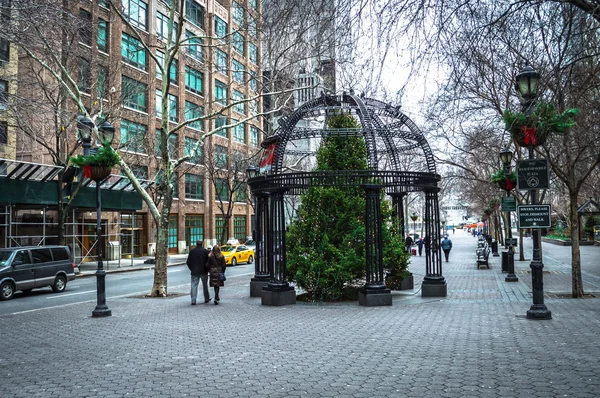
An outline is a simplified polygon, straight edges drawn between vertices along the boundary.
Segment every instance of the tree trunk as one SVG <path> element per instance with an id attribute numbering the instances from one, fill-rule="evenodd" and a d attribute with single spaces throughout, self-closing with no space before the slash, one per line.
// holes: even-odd
<path id="1" fill-rule="evenodd" d="M 584 293 L 581 270 L 580 245 L 579 244 L 579 228 L 577 210 L 577 201 L 578 197 L 577 193 L 570 192 L 569 216 L 571 225 L 571 240 L 572 244 L 571 248 L 572 266 L 572 298 L 583 298 Z"/>
<path id="2" fill-rule="evenodd" d="M 168 252 L 168 231 L 169 227 L 168 216 L 166 220 L 162 216 L 161 221 L 157 227 L 157 235 L 154 272 L 154 281 L 150 296 L 155 297 L 166 297 L 168 292 L 167 285 L 167 274 Z"/>
<path id="3" fill-rule="evenodd" d="M 523 230 L 521 229 L 519 229 L 519 261 L 525 261 L 524 253 L 523 240 Z"/>

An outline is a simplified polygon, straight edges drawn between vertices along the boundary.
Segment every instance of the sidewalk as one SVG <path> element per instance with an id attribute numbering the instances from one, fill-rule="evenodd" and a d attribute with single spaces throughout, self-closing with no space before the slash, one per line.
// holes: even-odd
<path id="1" fill-rule="evenodd" d="M 490 269 L 475 267 L 476 240 L 459 230 L 450 237 L 454 243 L 449 262 L 442 263 L 448 286 L 448 297 L 421 297 L 419 288 L 424 272 L 424 257 L 414 257 L 410 267 L 415 277 L 415 290 L 394 293 L 392 307 L 362 307 L 356 302 L 318 304 L 302 303 L 281 307 L 262 306 L 260 298 L 249 298 L 250 274 L 228 277 L 218 306 L 210 304 L 190 305 L 189 284 L 168 287 L 172 297 L 157 299 L 112 295 L 107 282 L 107 303 L 113 314 L 109 318 L 91 318 L 95 300 L 34 310 L 26 310 L 0 317 L 3 348 L 0 352 L 0 387 L 4 397 L 110 398 L 126 397 L 306 397 L 315 398 L 440 397 L 444 398 L 507 397 L 597 397 L 600 390 L 600 299 L 590 298 L 576 300 L 550 295 L 546 301 L 552 320 L 527 320 L 525 314 L 532 304 L 528 261 L 516 263 L 519 282 L 505 282 L 498 257 L 490 257 Z M 569 292 L 569 267 L 548 249 L 543 283 L 547 292 Z M 594 288 L 594 273 L 586 271 L 583 282 Z"/>
<path id="2" fill-rule="evenodd" d="M 154 256 L 145 256 L 137 258 L 107 261 L 103 260 L 103 267 L 106 273 L 126 272 L 133 271 L 152 269 L 154 268 Z M 75 272 L 77 277 L 84 277 L 96 275 L 97 267 L 97 262 L 84 262 L 79 265 L 79 272 Z M 186 254 L 168 255 L 168 266 L 185 265 L 188 255 Z"/>

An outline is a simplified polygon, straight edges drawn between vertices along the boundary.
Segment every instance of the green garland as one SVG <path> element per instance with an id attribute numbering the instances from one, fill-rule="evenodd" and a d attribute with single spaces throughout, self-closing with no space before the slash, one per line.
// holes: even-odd
<path id="1" fill-rule="evenodd" d="M 109 167 L 111 168 L 118 164 L 120 159 L 119 155 L 115 152 L 108 142 L 105 142 L 98 150 L 96 154 L 91 155 L 87 156 L 82 155 L 78 155 L 70 158 L 72 165 L 81 167 L 86 166 L 96 166 Z"/>
<path id="2" fill-rule="evenodd" d="M 498 183 L 506 181 L 507 179 L 514 183 L 516 183 L 518 178 L 516 170 L 507 175 L 505 172 L 504 168 L 500 168 L 493 173 L 491 175 L 491 182 L 494 183 Z"/>
<path id="3" fill-rule="evenodd" d="M 522 126 L 534 128 L 537 136 L 541 139 L 545 139 L 549 133 L 554 133 L 563 134 L 577 123 L 574 120 L 575 116 L 581 111 L 577 108 L 568 109 L 563 112 L 559 112 L 557 108 L 551 103 L 540 101 L 535 106 L 532 113 L 529 118 L 522 112 L 512 112 L 507 108 L 503 113 L 503 119 L 505 123 L 505 129 L 515 134 L 520 134 Z"/>

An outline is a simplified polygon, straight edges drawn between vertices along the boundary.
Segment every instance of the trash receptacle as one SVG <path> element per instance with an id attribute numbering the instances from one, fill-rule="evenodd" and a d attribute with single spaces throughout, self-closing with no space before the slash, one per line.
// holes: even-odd
<path id="1" fill-rule="evenodd" d="M 118 260 L 120 257 L 120 242 L 118 241 L 109 241 L 107 250 L 108 252 L 106 256 L 106 259 L 111 261 L 114 260 Z"/>
<path id="2" fill-rule="evenodd" d="M 509 255 L 507 251 L 503 251 L 502 253 L 501 264 L 501 269 L 503 273 L 508 271 Z"/>
<path id="3" fill-rule="evenodd" d="M 491 243 L 491 247 L 493 255 L 494 257 L 499 256 L 498 249 L 498 244 L 497 240 L 493 239 Z"/>

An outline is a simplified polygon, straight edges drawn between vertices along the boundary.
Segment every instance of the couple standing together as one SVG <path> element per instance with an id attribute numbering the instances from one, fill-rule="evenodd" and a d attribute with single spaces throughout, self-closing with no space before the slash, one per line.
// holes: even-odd
<path id="1" fill-rule="evenodd" d="M 202 280 L 204 299 L 206 304 L 211 301 L 207 282 L 210 282 L 210 287 L 214 287 L 214 304 L 218 305 L 220 300 L 219 293 L 219 288 L 225 285 L 220 276 L 224 275 L 226 267 L 225 260 L 218 245 L 214 245 L 212 252 L 203 247 L 203 241 L 197 241 L 197 246 L 190 251 L 186 262 L 191 274 L 191 289 L 190 293 L 191 299 L 191 305 L 196 305 L 197 294 L 199 281 Z"/>

